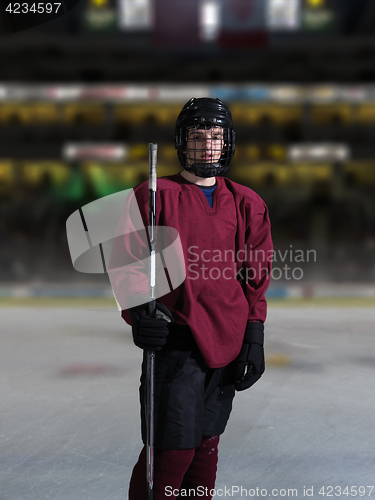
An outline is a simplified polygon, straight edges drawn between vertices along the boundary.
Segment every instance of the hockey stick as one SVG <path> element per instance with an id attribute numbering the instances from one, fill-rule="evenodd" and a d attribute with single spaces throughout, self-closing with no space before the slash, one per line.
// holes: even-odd
<path id="1" fill-rule="evenodd" d="M 155 237 L 156 219 L 156 198 L 157 176 L 156 170 L 157 168 L 157 144 L 149 143 L 149 231 L 150 253 L 149 296 L 150 294 L 149 310 L 149 315 L 155 316 L 155 282 L 156 278 L 155 259 L 156 235 Z M 153 500 L 154 466 L 154 383 L 155 361 L 155 351 L 147 351 L 146 409 L 147 415 L 147 440 L 146 444 L 147 450 L 147 468 L 148 500 Z"/>

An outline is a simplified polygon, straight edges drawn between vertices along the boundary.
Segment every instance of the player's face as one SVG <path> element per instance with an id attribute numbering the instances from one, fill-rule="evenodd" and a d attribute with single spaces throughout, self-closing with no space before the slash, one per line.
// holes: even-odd
<path id="1" fill-rule="evenodd" d="M 202 128 L 192 127 L 188 129 L 187 146 L 187 161 L 189 164 L 198 163 L 214 163 L 219 161 L 222 154 L 224 144 L 223 131 L 222 127 Z"/>

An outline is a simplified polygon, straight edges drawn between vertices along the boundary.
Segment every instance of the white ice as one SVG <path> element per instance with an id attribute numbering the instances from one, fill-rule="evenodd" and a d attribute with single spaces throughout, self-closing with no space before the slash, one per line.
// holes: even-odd
<path id="1" fill-rule="evenodd" d="M 94 307 L 76 308 L 0 308 L 0 500 L 126 500 L 131 471 L 141 448 L 138 397 L 141 351 L 132 344 L 130 329 L 120 317 L 114 305 L 113 309 Z M 275 498 L 287 498 L 287 489 L 297 489 L 294 498 L 304 498 L 303 490 L 314 488 L 312 498 L 325 498 L 318 494 L 322 487 L 366 487 L 364 498 L 375 497 L 375 473 L 374 385 L 375 379 L 375 311 L 370 308 L 320 308 L 271 306 L 266 326 L 266 354 L 269 364 L 263 378 L 252 388 L 236 395 L 232 416 L 221 440 L 216 490 L 235 492 L 232 487 L 243 488 L 243 493 L 233 493 L 230 498 L 244 498 L 258 488 L 270 496 L 274 489 Z M 290 362 L 276 364 L 277 358 Z"/>

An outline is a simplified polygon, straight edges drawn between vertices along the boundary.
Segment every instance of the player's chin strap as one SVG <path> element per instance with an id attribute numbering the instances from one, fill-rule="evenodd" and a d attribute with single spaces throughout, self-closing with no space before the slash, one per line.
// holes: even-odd
<path id="1" fill-rule="evenodd" d="M 200 177 L 205 178 L 213 177 L 219 175 L 224 172 L 225 169 L 218 163 L 194 163 L 189 166 L 185 166 L 185 170 L 195 175 Z"/>

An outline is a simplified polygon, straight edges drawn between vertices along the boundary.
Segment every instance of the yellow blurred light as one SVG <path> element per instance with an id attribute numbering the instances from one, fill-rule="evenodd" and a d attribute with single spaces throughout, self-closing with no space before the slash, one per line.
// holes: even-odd
<path id="1" fill-rule="evenodd" d="M 44 179 L 49 178 L 49 179 L 53 185 L 60 185 L 68 181 L 70 174 L 70 166 L 60 161 L 39 160 L 34 161 L 26 160 L 21 163 L 22 169 L 22 178 L 27 184 L 36 185 L 42 183 Z"/>
<path id="2" fill-rule="evenodd" d="M 65 121 L 71 123 L 103 123 L 105 119 L 105 107 L 101 104 L 86 104 L 77 103 L 73 104 L 66 104 L 63 110 Z"/>
<path id="3" fill-rule="evenodd" d="M 96 8 L 108 7 L 109 5 L 109 0 L 90 0 L 90 6 Z"/>
<path id="4" fill-rule="evenodd" d="M 4 190 L 6 186 L 14 182 L 14 173 L 13 164 L 11 160 L 2 160 L 4 161 L 0 161 L 0 190 Z"/>
<path id="5" fill-rule="evenodd" d="M 285 161 L 286 157 L 286 152 L 285 148 L 281 145 L 277 144 L 273 144 L 269 145 L 268 150 L 269 156 L 273 159 L 277 161 Z"/>
<path id="6" fill-rule="evenodd" d="M 324 0 L 307 0 L 307 4 L 309 7 L 316 8 L 320 7 L 324 5 Z"/>
<path id="7" fill-rule="evenodd" d="M 245 150 L 246 152 L 246 158 L 251 161 L 259 160 L 259 159 L 261 155 L 259 146 L 255 144 L 250 144 L 252 145 L 247 146 Z"/>

